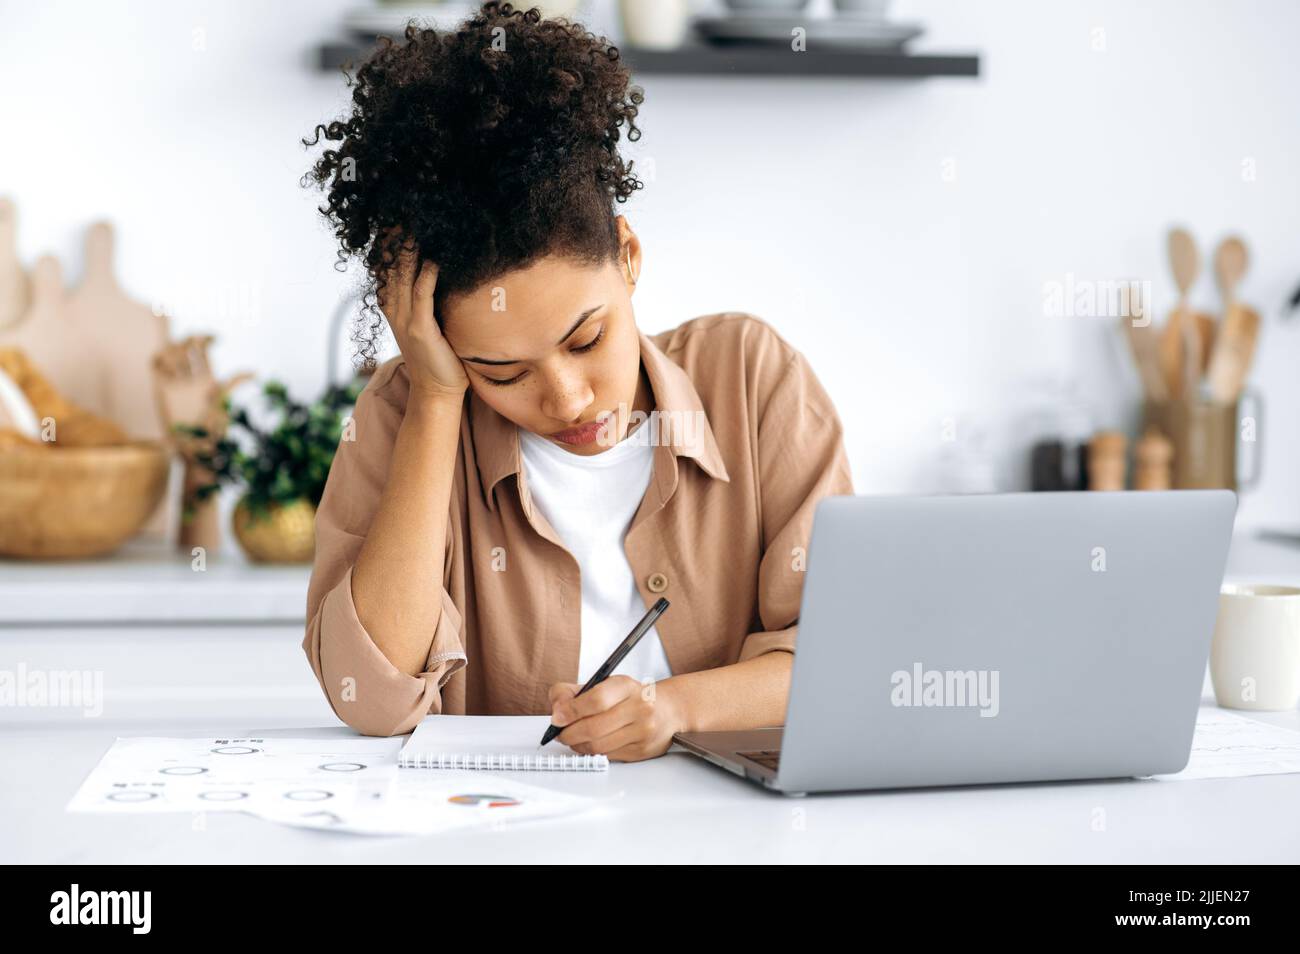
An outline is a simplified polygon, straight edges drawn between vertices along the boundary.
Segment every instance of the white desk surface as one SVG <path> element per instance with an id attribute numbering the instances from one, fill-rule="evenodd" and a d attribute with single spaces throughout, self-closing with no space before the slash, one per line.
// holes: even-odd
<path id="1" fill-rule="evenodd" d="M 0 861 L 7 863 L 227 863 L 534 862 L 1239 863 L 1296 863 L 1300 858 L 1300 774 L 1163 783 L 1136 779 L 889 791 L 790 798 L 768 792 L 681 751 L 641 763 L 612 764 L 608 774 L 548 775 L 542 784 L 585 793 L 618 795 L 618 800 L 582 815 L 451 835 L 381 838 L 293 829 L 239 813 L 208 813 L 199 831 L 192 814 L 118 815 L 65 813 L 64 806 L 116 735 L 209 735 L 212 728 L 176 724 L 121 727 L 98 722 L 74 727 L 15 727 L 0 733 Z M 350 729 L 241 727 L 249 734 L 350 735 Z M 1300 729 L 1300 712 L 1257 714 L 1268 722 Z M 1098 808 L 1104 812 L 1105 830 L 1093 830 Z M 535 773 L 515 773 L 527 782 L 542 782 Z"/>
<path id="2" fill-rule="evenodd" d="M 293 829 L 237 813 L 209 813 L 197 831 L 193 814 L 128 815 L 68 814 L 65 804 L 117 735 L 212 735 L 237 731 L 288 735 L 353 734 L 345 727 L 249 726 L 234 715 L 217 723 L 152 722 L 12 725 L 0 729 L 0 863 L 298 863 L 447 862 L 850 862 L 1296 863 L 1300 858 L 1300 774 L 1181 782 L 1123 780 L 968 787 L 812 796 L 796 800 L 772 794 L 682 752 L 637 764 L 615 764 L 603 775 L 548 776 L 545 784 L 620 798 L 585 815 L 465 833 L 417 838 L 377 838 Z M 1228 578 L 1300 579 L 1300 550 L 1252 542 L 1234 548 Z M 1253 714 L 1263 721 L 1300 729 L 1300 712 Z M 1093 830 L 1098 808 L 1104 812 L 1105 830 Z"/>

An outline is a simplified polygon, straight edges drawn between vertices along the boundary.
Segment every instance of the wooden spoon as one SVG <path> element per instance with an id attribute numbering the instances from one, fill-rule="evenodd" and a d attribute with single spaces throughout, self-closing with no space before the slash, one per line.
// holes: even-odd
<path id="1" fill-rule="evenodd" d="M 1160 364 L 1170 396 L 1177 399 L 1194 390 L 1196 377 L 1200 371 L 1200 338 L 1196 319 L 1187 311 L 1187 291 L 1194 285 L 1200 269 L 1199 255 L 1194 239 L 1186 229 L 1174 228 L 1169 231 L 1167 242 L 1171 268 L 1179 295 L 1174 309 L 1170 314 L 1160 338 Z"/>
<path id="2" fill-rule="evenodd" d="M 1199 374 L 1203 377 L 1208 374 L 1208 370 L 1217 330 L 1217 322 L 1212 315 L 1202 312 L 1195 312 L 1195 329 L 1199 338 L 1198 347 L 1200 358 Z"/>
<path id="3" fill-rule="evenodd" d="M 1216 251 L 1214 261 L 1216 277 L 1224 302 L 1224 314 L 1207 370 L 1212 397 L 1218 402 L 1231 403 L 1237 400 L 1250 370 L 1257 343 L 1260 321 L 1259 313 L 1236 300 L 1235 289 L 1248 268 L 1248 255 L 1244 242 L 1235 235 L 1222 240 Z"/>
<path id="4" fill-rule="evenodd" d="M 1214 266 L 1216 278 L 1225 302 L 1229 303 L 1235 300 L 1235 289 L 1246 272 L 1248 265 L 1248 253 L 1243 241 L 1235 236 L 1229 236 L 1220 243 L 1214 255 Z"/>

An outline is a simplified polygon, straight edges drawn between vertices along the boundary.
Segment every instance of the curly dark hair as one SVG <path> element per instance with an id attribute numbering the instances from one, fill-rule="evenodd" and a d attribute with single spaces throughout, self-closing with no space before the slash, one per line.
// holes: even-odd
<path id="1" fill-rule="evenodd" d="M 303 177 L 303 184 L 328 190 L 327 205 L 319 207 L 340 243 L 336 268 L 344 271 L 351 256 L 363 259 L 367 272 L 362 313 L 352 334 L 361 363 L 372 365 L 384 318 L 376 303 L 404 240 L 413 243 L 420 258 L 439 265 L 434 314 L 446 300 L 553 254 L 590 266 L 617 260 L 619 249 L 613 202 L 625 202 L 643 184 L 619 155 L 620 126 L 627 123 L 629 141 L 641 138 L 634 120 L 644 96 L 616 48 L 575 23 L 490 0 L 453 32 L 406 26 L 402 43 L 386 37 L 356 72 L 350 118 L 316 126 L 309 148 L 324 138 L 341 144 L 326 150 Z"/>

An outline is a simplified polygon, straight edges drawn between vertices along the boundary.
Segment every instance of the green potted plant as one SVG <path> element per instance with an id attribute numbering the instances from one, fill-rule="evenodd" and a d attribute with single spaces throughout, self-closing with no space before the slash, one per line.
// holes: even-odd
<path id="1" fill-rule="evenodd" d="M 258 427 L 250 418 L 246 408 L 232 408 L 229 396 L 224 399 L 231 426 L 227 434 L 212 440 L 204 428 L 178 424 L 176 429 L 192 438 L 210 441 L 211 451 L 197 454 L 197 461 L 213 473 L 213 481 L 196 488 L 187 508 L 200 504 L 217 494 L 223 484 L 240 485 L 246 489 L 235 509 L 232 522 L 235 534 L 248 557 L 257 562 L 290 563 L 310 562 L 314 554 L 314 520 L 338 443 L 343 435 L 345 411 L 354 404 L 365 382 L 357 380 L 347 385 L 331 385 L 315 403 L 303 404 L 292 400 L 283 384 L 274 380 L 264 384 L 263 393 L 271 410 L 278 412 L 278 422 L 269 430 Z"/>

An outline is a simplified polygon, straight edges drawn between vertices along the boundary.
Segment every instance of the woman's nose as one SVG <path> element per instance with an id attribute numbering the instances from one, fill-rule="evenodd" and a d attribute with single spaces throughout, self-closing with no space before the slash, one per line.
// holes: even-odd
<path id="1" fill-rule="evenodd" d="M 543 413 L 552 419 L 566 424 L 580 420 L 583 414 L 592 402 L 594 395 L 584 379 L 568 377 L 554 377 L 549 380 L 542 406 Z"/>

